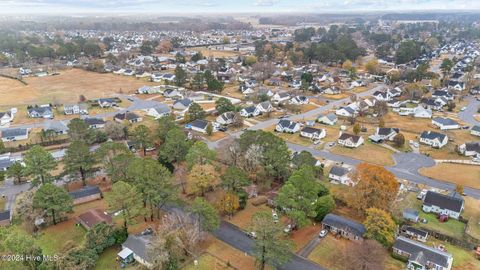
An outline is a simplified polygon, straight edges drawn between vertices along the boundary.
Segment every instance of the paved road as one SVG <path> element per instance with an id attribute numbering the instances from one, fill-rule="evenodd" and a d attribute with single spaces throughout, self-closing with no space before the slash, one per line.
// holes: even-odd
<path id="1" fill-rule="evenodd" d="M 6 200 L 5 208 L 4 210 L 11 210 L 14 204 L 15 199 L 17 194 L 18 194 L 27 190 L 30 188 L 30 183 L 26 183 L 19 185 L 14 185 L 12 179 L 6 179 L 3 186 L 0 186 L 0 196 L 5 196 Z M 0 209 L 1 212 L 3 209 Z"/>
<path id="2" fill-rule="evenodd" d="M 480 105 L 480 101 L 478 101 L 473 97 L 468 97 L 469 103 L 466 107 L 467 107 L 465 111 L 459 113 L 458 115 L 461 120 L 468 123 L 472 125 L 480 125 L 480 122 L 476 120 L 473 116 L 473 115 L 477 114 L 477 110 L 479 109 Z"/>

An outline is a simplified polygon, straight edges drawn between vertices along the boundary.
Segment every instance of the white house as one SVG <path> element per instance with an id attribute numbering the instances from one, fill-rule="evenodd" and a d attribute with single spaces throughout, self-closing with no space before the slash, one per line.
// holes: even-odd
<path id="1" fill-rule="evenodd" d="M 210 123 L 209 121 L 201 119 L 197 119 L 185 125 L 185 128 L 189 129 L 202 133 L 206 134 L 208 126 Z M 214 131 L 214 127 L 212 124 L 212 132 Z"/>
<path id="2" fill-rule="evenodd" d="M 328 125 L 335 125 L 338 120 L 337 116 L 333 113 L 327 113 L 329 114 L 318 116 L 320 117 L 316 120 L 320 123 Z"/>
<path id="3" fill-rule="evenodd" d="M 462 197 L 456 192 L 450 195 L 446 195 L 438 193 L 431 191 L 427 191 L 423 203 L 422 210 L 425 212 L 430 213 L 430 212 L 448 216 L 451 218 L 458 219 L 460 216 L 464 208 L 464 201 Z"/>
<path id="4" fill-rule="evenodd" d="M 54 116 L 52 108 L 48 106 L 41 106 L 39 107 L 34 107 L 28 108 L 28 113 L 29 117 L 34 118 L 38 118 L 53 119 Z"/>
<path id="5" fill-rule="evenodd" d="M 339 145 L 341 145 L 345 147 L 353 148 L 357 148 L 358 147 L 364 143 L 364 140 L 362 136 L 359 136 L 341 132 L 339 137 L 337 141 Z"/>
<path id="6" fill-rule="evenodd" d="M 319 129 L 311 127 L 304 127 L 300 132 L 300 136 L 308 138 L 314 140 L 318 140 L 324 138 L 326 135 L 326 130 L 324 129 Z"/>
<path id="7" fill-rule="evenodd" d="M 15 115 L 16 114 L 11 111 L 6 111 L 8 112 L 0 112 L 0 126 L 3 126 L 8 124 L 13 121 Z"/>
<path id="8" fill-rule="evenodd" d="M 234 122 L 235 114 L 234 112 L 226 112 L 220 115 L 216 118 L 216 122 L 222 125 L 229 125 L 233 123 Z"/>
<path id="9" fill-rule="evenodd" d="M 420 140 L 420 142 L 428 145 L 434 148 L 441 148 L 447 144 L 448 142 L 448 137 L 447 135 L 432 131 L 425 131 L 421 134 L 419 142 Z"/>
<path id="10" fill-rule="evenodd" d="M 308 104 L 309 100 L 308 97 L 304 96 L 296 96 L 292 98 L 288 101 L 289 104 L 298 105 Z"/>
<path id="11" fill-rule="evenodd" d="M 85 115 L 88 114 L 88 107 L 86 104 L 82 103 L 80 104 L 65 104 L 64 107 L 64 114 L 68 115 L 77 114 Z"/>
<path id="12" fill-rule="evenodd" d="M 392 141 L 399 132 L 399 129 L 397 128 L 383 128 L 377 127 L 376 132 L 376 133 L 370 136 L 369 135 L 369 139 L 375 142 Z"/>
<path id="13" fill-rule="evenodd" d="M 11 128 L 7 129 L 4 129 L 0 131 L 1 133 L 1 138 L 3 142 L 15 141 L 26 140 L 28 139 L 28 135 L 29 130 L 25 128 Z"/>
<path id="14" fill-rule="evenodd" d="M 390 93 L 391 92 L 385 91 L 377 91 L 372 95 L 376 100 L 381 101 L 389 101 L 392 97 Z"/>
<path id="15" fill-rule="evenodd" d="M 260 113 L 256 106 L 248 106 L 250 107 L 246 107 L 241 110 L 240 111 L 240 115 L 243 117 L 254 117 L 259 115 Z"/>
<path id="16" fill-rule="evenodd" d="M 294 133 L 300 130 L 300 124 L 290 120 L 283 119 L 281 120 L 280 120 L 276 126 L 275 130 L 278 132 Z"/>
<path id="17" fill-rule="evenodd" d="M 337 184 L 341 184 L 349 186 L 353 186 L 357 183 L 352 180 L 351 175 L 351 169 L 349 168 L 335 165 L 330 169 L 329 174 L 329 178 L 332 183 Z"/>
<path id="18" fill-rule="evenodd" d="M 169 115 L 171 111 L 169 107 L 165 104 L 160 104 L 148 109 L 146 109 L 147 115 L 154 117 L 156 119 L 158 119 L 162 117 L 167 116 Z"/>
<path id="19" fill-rule="evenodd" d="M 400 256 L 407 258 L 407 265 L 406 269 L 425 270 L 429 269 L 440 270 L 451 270 L 453 263 L 453 256 L 450 254 L 435 248 L 405 237 L 403 236 L 398 236 L 392 248 L 394 253 Z"/>
<path id="20" fill-rule="evenodd" d="M 459 146 L 459 152 L 466 156 L 479 156 L 480 158 L 480 142 L 468 142 Z"/>
<path id="21" fill-rule="evenodd" d="M 335 111 L 335 114 L 339 116 L 350 117 L 355 116 L 357 113 L 357 111 L 353 109 L 353 108 L 349 106 L 345 106 L 340 108 Z"/>
<path id="22" fill-rule="evenodd" d="M 273 110 L 273 108 L 270 102 L 269 101 L 265 101 L 258 104 L 257 104 L 256 108 L 260 114 L 269 112 Z"/>
<path id="23" fill-rule="evenodd" d="M 272 100 L 277 103 L 280 103 L 286 101 L 290 99 L 290 97 L 289 93 L 285 92 L 278 92 L 273 95 Z"/>
<path id="24" fill-rule="evenodd" d="M 475 125 L 477 126 L 473 126 L 470 132 L 472 135 L 476 136 L 480 136 L 480 125 Z"/>
<path id="25" fill-rule="evenodd" d="M 432 119 L 432 124 L 438 127 L 442 130 L 449 130 L 456 129 L 460 129 L 460 127 L 459 123 L 449 118 L 437 117 L 436 117 Z"/>
<path id="26" fill-rule="evenodd" d="M 416 118 L 431 118 L 432 116 L 432 110 L 430 109 L 426 109 L 421 106 L 417 106 L 413 111 L 413 116 Z"/>

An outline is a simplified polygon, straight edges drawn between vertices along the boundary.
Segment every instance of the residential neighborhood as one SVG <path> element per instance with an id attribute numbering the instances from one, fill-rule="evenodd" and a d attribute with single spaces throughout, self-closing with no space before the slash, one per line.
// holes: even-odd
<path id="1" fill-rule="evenodd" d="M 384 270 L 413 269 L 480 270 L 480 15 L 475 11 L 476 1 L 456 1 L 454 5 L 443 0 L 418 2 L 357 1 L 314 3 L 310 1 L 249 1 L 201 3 L 188 0 L 181 2 L 130 1 L 102 3 L 45 2 L 25 3 L 15 0 L 0 5 L 31 8 L 32 14 L 25 11 L 0 16 L 0 248 L 0 269 L 175 269 Z M 44 15 L 43 9 L 57 9 L 55 14 Z"/>

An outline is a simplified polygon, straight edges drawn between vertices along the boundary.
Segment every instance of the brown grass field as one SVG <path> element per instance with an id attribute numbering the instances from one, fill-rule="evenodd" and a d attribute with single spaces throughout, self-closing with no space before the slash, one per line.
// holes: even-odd
<path id="1" fill-rule="evenodd" d="M 340 146 L 336 146 L 331 149 L 331 152 L 337 154 L 351 157 L 365 161 L 371 163 L 379 165 L 389 166 L 394 165 L 394 161 L 392 157 L 393 152 L 392 151 L 381 146 L 375 145 L 366 141 L 365 144 L 357 148 L 352 149 Z"/>
<path id="2" fill-rule="evenodd" d="M 480 166 L 459 164 L 441 163 L 433 167 L 423 168 L 418 171 L 423 175 L 457 184 L 474 188 L 480 188 Z"/>
<path id="3" fill-rule="evenodd" d="M 194 51 L 201 52 L 203 56 L 207 57 L 222 58 L 234 57 L 239 55 L 239 53 L 238 52 L 230 51 L 226 51 L 209 49 L 204 47 L 200 47 L 202 48 L 197 48 L 191 49 Z"/>
<path id="4" fill-rule="evenodd" d="M 25 105 L 29 104 L 50 103 L 70 103 L 77 102 L 80 95 L 84 94 L 87 99 L 91 99 L 105 97 L 110 97 L 116 93 L 133 93 L 140 87 L 144 85 L 154 85 L 154 83 L 149 82 L 145 79 L 140 79 L 112 74 L 103 74 L 85 71 L 78 69 L 73 69 L 62 71 L 59 76 L 33 77 L 23 79 L 29 85 L 24 85 L 16 80 L 0 77 L 0 106 Z"/>

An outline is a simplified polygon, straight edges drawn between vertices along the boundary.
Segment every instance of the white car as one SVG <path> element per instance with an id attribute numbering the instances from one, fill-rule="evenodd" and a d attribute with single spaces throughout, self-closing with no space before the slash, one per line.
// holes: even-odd
<path id="1" fill-rule="evenodd" d="M 320 238 L 324 238 L 328 233 L 328 231 L 326 230 L 322 230 L 321 232 L 320 230 L 319 236 Z"/>
<path id="2" fill-rule="evenodd" d="M 459 110 L 461 111 L 465 111 L 467 108 L 468 107 L 463 107 Z"/>
<path id="3" fill-rule="evenodd" d="M 252 232 L 254 231 L 250 232 L 246 232 L 245 234 L 249 237 L 253 239 L 256 239 L 257 237 L 256 232 Z"/>

